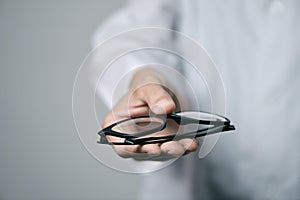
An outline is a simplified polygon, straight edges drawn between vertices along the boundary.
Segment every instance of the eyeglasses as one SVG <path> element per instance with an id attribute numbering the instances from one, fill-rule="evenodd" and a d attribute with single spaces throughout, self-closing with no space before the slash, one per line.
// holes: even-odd
<path id="1" fill-rule="evenodd" d="M 141 116 L 130 118 L 117 122 L 103 129 L 98 132 L 101 139 L 97 142 L 101 144 L 118 145 L 140 145 L 158 143 L 162 143 L 174 140 L 178 140 L 186 138 L 194 138 L 201 137 L 217 133 L 235 130 L 235 126 L 230 124 L 230 120 L 225 117 L 216 114 L 197 111 L 183 111 L 179 112 L 175 112 L 165 115 Z M 109 141 L 106 136 L 112 136 L 125 139 L 123 141 L 113 142 Z"/>

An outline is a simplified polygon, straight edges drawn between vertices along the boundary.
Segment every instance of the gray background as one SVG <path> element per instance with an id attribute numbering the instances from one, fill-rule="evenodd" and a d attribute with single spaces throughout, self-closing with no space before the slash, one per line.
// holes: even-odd
<path id="1" fill-rule="evenodd" d="M 89 155 L 81 144 L 76 132 L 72 116 L 72 87 L 77 70 L 90 49 L 90 39 L 93 32 L 100 23 L 113 11 L 122 6 L 124 1 L 120 0 L 108 1 L 101 0 L 87 1 L 72 0 L 56 1 L 50 1 L 28 0 L 24 1 L 10 0 L 0 0 L 0 131 L 0 199 L 132 199 L 136 198 L 136 191 L 140 181 L 138 176 L 116 172 L 100 164 Z"/>

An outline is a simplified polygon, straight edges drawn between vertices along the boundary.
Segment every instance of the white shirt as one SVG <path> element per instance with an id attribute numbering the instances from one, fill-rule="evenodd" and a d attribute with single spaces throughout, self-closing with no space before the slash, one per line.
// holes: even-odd
<path id="1" fill-rule="evenodd" d="M 227 116 L 233 121 L 237 128 L 236 133 L 223 135 L 209 156 L 201 160 L 196 159 L 195 154 L 186 156 L 167 168 L 153 174 L 144 176 L 143 186 L 140 195 L 140 199 L 273 199 L 300 199 L 300 102 L 300 70 L 299 66 L 300 60 L 300 2 L 295 0 L 246 0 L 242 1 L 200 0 L 179 1 L 157 0 L 136 0 L 129 1 L 127 5 L 109 18 L 96 33 L 93 42 L 94 46 L 113 34 L 134 28 L 146 26 L 175 29 L 184 33 L 196 40 L 203 45 L 217 65 L 221 73 L 225 85 L 227 100 Z M 109 105 L 110 92 L 113 83 L 109 82 L 106 87 L 106 91 L 98 91 L 100 96 L 109 97 L 105 100 Z M 144 37 L 145 40 L 160 40 L 161 38 Z M 122 74 L 122 69 L 115 73 L 116 77 Z"/>

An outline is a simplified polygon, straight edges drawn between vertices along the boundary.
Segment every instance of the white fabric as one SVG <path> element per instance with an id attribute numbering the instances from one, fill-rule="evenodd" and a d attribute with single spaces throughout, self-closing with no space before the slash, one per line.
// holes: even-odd
<path id="1" fill-rule="evenodd" d="M 300 111 L 300 77 L 300 36 L 300 2 L 296 0 L 231 0 L 227 1 L 215 0 L 161 1 L 136 0 L 128 2 L 128 5 L 108 19 L 105 23 L 96 33 L 93 41 L 94 45 L 102 41 L 109 35 L 137 27 L 152 26 L 174 28 L 192 37 L 205 47 L 218 66 L 225 84 L 227 99 L 227 115 L 236 126 L 237 132 L 223 135 L 210 155 L 202 160 L 197 160 L 194 155 L 182 159 L 173 166 L 144 177 L 144 186 L 141 190 L 140 199 L 147 199 L 283 199 L 300 199 Z M 113 78 L 106 85 L 106 93 L 102 90 L 97 93 L 103 97 L 111 97 Z M 173 38 L 150 38 L 158 41 L 172 39 Z M 114 74 L 117 78 L 122 73 L 121 69 Z"/>

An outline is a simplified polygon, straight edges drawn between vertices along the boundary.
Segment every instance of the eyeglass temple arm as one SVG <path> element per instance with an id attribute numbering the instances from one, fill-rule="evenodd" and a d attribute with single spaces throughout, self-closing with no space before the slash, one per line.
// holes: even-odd
<path id="1" fill-rule="evenodd" d="M 235 129 L 234 125 L 225 125 L 223 126 L 219 126 L 209 129 L 208 127 L 207 131 L 206 131 L 202 133 L 201 132 L 201 131 L 197 133 L 195 137 L 200 137 L 213 134 L 223 132 L 235 130 Z"/>
<path id="2" fill-rule="evenodd" d="M 168 114 L 168 117 L 172 118 L 176 123 L 181 125 L 185 125 L 193 123 L 198 124 L 209 124 L 207 125 L 211 124 L 220 125 L 223 123 L 229 123 L 231 122 L 215 121 L 209 121 L 208 119 L 208 121 L 188 118 L 182 117 L 177 116 L 176 113 L 172 113 Z"/>

